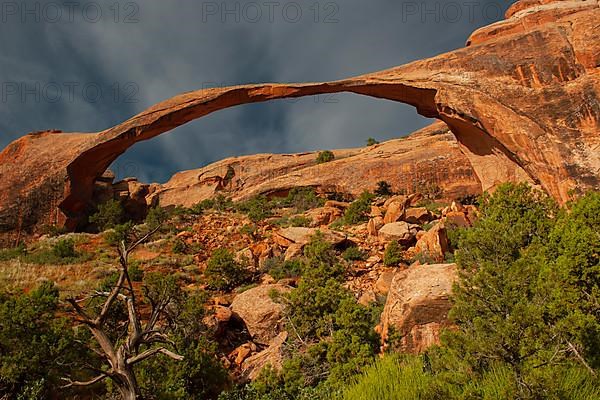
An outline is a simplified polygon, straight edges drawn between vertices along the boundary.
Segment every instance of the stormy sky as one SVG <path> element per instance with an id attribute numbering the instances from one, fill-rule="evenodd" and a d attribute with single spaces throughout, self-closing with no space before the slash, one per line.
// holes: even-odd
<path id="1" fill-rule="evenodd" d="M 398 0 L 218 1 L 189 0 L 99 1 L 19 1 L 3 0 L 0 5 L 0 148 L 28 132 L 58 128 L 66 132 L 93 132 L 108 128 L 138 113 L 155 103 L 182 92 L 209 87 L 265 82 L 293 82 L 335 80 L 388 68 L 462 47 L 469 34 L 475 29 L 501 19 L 511 1 L 402 1 Z M 428 124 L 429 120 L 417 115 L 411 106 L 347 93 L 242 106 L 218 112 L 130 149 L 112 167 L 119 177 L 136 176 L 147 182 L 164 182 L 175 172 L 199 167 L 228 156 L 268 152 L 294 152 L 321 149 L 363 146 L 368 136 L 382 140 L 402 136 Z"/>

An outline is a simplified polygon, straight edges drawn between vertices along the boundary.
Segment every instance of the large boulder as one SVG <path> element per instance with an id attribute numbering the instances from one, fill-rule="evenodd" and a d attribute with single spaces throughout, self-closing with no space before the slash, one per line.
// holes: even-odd
<path id="1" fill-rule="evenodd" d="M 368 223 L 367 226 L 367 231 L 369 235 L 374 236 L 378 236 L 378 233 L 380 229 L 384 226 L 384 221 L 382 217 L 381 216 L 377 216 L 373 218 L 370 218 Z"/>
<path id="2" fill-rule="evenodd" d="M 386 243 L 393 241 L 398 241 L 400 244 L 407 245 L 415 241 L 416 236 L 420 229 L 420 225 L 411 224 L 404 222 L 395 222 L 393 223 L 389 223 L 385 225 L 379 230 L 378 235 L 380 241 Z"/>
<path id="3" fill-rule="evenodd" d="M 257 378 L 265 367 L 269 366 L 277 371 L 281 370 L 283 362 L 283 348 L 289 334 L 285 331 L 280 333 L 270 341 L 267 348 L 245 359 L 241 366 L 242 374 L 243 378 L 251 381 Z"/>
<path id="4" fill-rule="evenodd" d="M 311 227 L 318 227 L 325 226 L 330 224 L 343 215 L 343 211 L 339 208 L 333 207 L 321 207 L 310 210 L 305 213 L 305 216 L 311 220 Z"/>
<path id="5" fill-rule="evenodd" d="M 438 223 L 423 235 L 417 242 L 415 246 L 415 253 L 424 255 L 427 258 L 431 259 L 436 262 L 440 262 L 444 261 L 446 253 L 450 251 L 446 229 L 442 223 Z"/>
<path id="6" fill-rule="evenodd" d="M 408 197 L 404 196 L 394 196 L 386 201 L 384 204 L 386 210 L 384 218 L 384 224 L 394 223 L 403 219 L 405 215 L 405 210 L 410 201 Z"/>
<path id="7" fill-rule="evenodd" d="M 453 284 L 457 277 L 456 264 L 437 264 L 435 265 L 419 265 L 397 272 L 392 281 L 382 316 L 379 328 L 384 349 L 391 346 L 402 352 L 413 353 L 418 353 L 439 342 L 440 333 L 443 328 L 449 326 L 448 315 L 451 305 L 449 298 Z"/>
<path id="8" fill-rule="evenodd" d="M 410 208 L 406 210 L 404 217 L 404 221 L 414 224 L 418 224 L 422 225 L 427 223 L 433 220 L 434 218 L 430 211 L 424 207 L 417 207 L 415 208 Z"/>
<path id="9" fill-rule="evenodd" d="M 232 312 L 238 316 L 245 324 L 250 335 L 255 343 L 264 344 L 268 344 L 281 330 L 283 326 L 283 315 L 284 305 L 276 302 L 272 299 L 272 293 L 288 293 L 291 289 L 290 287 L 278 284 L 271 284 L 256 287 L 248 290 L 236 296 L 231 305 Z"/>
<path id="10" fill-rule="evenodd" d="M 346 240 L 346 236 L 344 234 L 326 229 L 322 229 L 301 227 L 291 227 L 282 229 L 276 233 L 274 240 L 279 244 L 285 247 L 287 247 L 292 244 L 305 245 L 309 243 L 315 235 L 319 232 L 323 235 L 324 240 L 336 245 Z"/>

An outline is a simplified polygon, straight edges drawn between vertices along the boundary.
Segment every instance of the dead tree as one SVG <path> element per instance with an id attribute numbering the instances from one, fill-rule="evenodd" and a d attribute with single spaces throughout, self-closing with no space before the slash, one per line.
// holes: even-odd
<path id="1" fill-rule="evenodd" d="M 87 326 L 100 348 L 92 350 L 107 364 L 109 368 L 96 370 L 97 376 L 87 381 L 74 381 L 68 378 L 63 378 L 67 382 L 64 387 L 80 387 L 93 385 L 106 379 L 111 379 L 122 396 L 123 400 L 136 400 L 142 398 L 134 370 L 135 365 L 152 356 L 162 354 L 176 360 L 183 360 L 183 357 L 169 350 L 166 346 L 173 344 L 160 327 L 160 323 L 172 300 L 170 297 L 162 298 L 157 301 L 151 301 L 151 314 L 145 323 L 140 320 L 136 298 L 132 282 L 128 273 L 128 258 L 132 251 L 156 232 L 161 227 L 159 226 L 127 246 L 123 240 L 118 247 L 119 263 L 119 276 L 116 283 L 109 292 L 102 292 L 98 291 L 87 297 L 82 299 L 71 298 L 67 299 L 77 315 L 76 321 Z M 126 307 L 128 317 L 126 338 L 117 342 L 110 339 L 107 328 L 107 320 L 112 307 L 117 301 L 121 301 Z M 80 303 L 85 302 L 91 298 L 101 298 L 105 299 L 101 305 L 100 310 L 97 316 L 91 316 Z"/>

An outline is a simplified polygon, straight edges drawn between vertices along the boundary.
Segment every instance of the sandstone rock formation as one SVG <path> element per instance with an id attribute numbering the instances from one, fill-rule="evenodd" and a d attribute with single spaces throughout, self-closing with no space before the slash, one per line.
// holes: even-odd
<path id="1" fill-rule="evenodd" d="M 466 157 L 461 153 L 458 142 L 443 123 L 436 123 L 411 135 L 405 139 L 399 139 L 364 148 L 340 150 L 334 150 L 336 160 L 323 164 L 316 164 L 317 153 L 285 154 L 263 154 L 226 159 L 197 170 L 185 171 L 174 175 L 170 181 L 163 185 L 152 195 L 162 206 L 179 205 L 189 206 L 220 193 L 238 200 L 258 194 L 283 194 L 295 187 L 313 187 L 322 192 L 338 192 L 358 195 L 365 190 L 374 191 L 377 181 L 385 180 L 397 191 L 414 192 L 429 184 L 439 186 L 448 198 L 481 192 L 481 185 Z M 224 185 L 223 182 L 229 171 L 233 171 L 233 178 Z M 325 207 L 341 209 L 333 202 Z"/>
<path id="2" fill-rule="evenodd" d="M 250 289 L 236 296 L 231 305 L 231 310 L 244 321 L 250 335 L 255 343 L 263 344 L 267 344 L 280 332 L 283 325 L 282 320 L 283 305 L 274 301 L 271 297 L 271 292 L 282 293 L 290 292 L 290 288 L 282 285 L 275 284 L 271 285 L 265 285 Z"/>
<path id="3" fill-rule="evenodd" d="M 333 82 L 298 84 L 258 84 L 203 90 L 183 94 L 167 100 L 112 128 L 92 134 L 49 131 L 27 135 L 12 143 L 0 153 L 0 231 L 20 231 L 44 224 L 59 224 L 74 230 L 89 210 L 95 181 L 116 158 L 137 142 L 149 139 L 211 112 L 241 104 L 327 93 L 350 92 L 407 103 L 414 106 L 421 115 L 442 120 L 454 134 L 471 167 L 460 166 L 467 171 L 474 170 L 484 190 L 506 181 L 528 181 L 539 185 L 561 202 L 567 201 L 571 189 L 599 188 L 600 182 L 600 28 L 599 0 L 573 1 L 522 0 L 509 9 L 505 20 L 480 29 L 472 34 L 465 48 L 384 71 Z M 311 154 L 296 162 L 279 184 L 267 183 L 260 191 L 279 190 L 285 184 L 302 182 L 291 171 L 315 156 Z M 232 184 L 225 174 L 200 174 L 218 188 L 226 188 Z M 340 160 L 337 178 L 344 177 L 343 170 L 356 174 L 356 168 Z M 215 190 L 207 187 L 189 185 L 192 190 Z M 190 183 L 198 184 L 198 174 L 192 174 Z M 314 177 L 325 172 L 314 165 Z M 168 200 L 171 185 L 167 185 L 163 197 Z M 428 173 L 439 170 L 434 161 Z M 185 181 L 185 175 L 173 179 Z"/>
<path id="4" fill-rule="evenodd" d="M 289 334 L 285 331 L 279 334 L 273 339 L 271 341 L 266 349 L 248 358 L 243 362 L 241 367 L 244 378 L 249 380 L 253 380 L 257 378 L 265 367 L 269 366 L 277 371 L 281 370 L 283 362 L 283 347 Z"/>
<path id="5" fill-rule="evenodd" d="M 451 306 L 449 299 L 453 283 L 456 278 L 456 264 L 437 264 L 435 265 L 418 265 L 398 272 L 393 278 L 379 326 L 384 348 L 390 345 L 397 347 L 401 352 L 420 353 L 431 345 L 439 342 L 439 336 L 442 328 L 448 326 L 447 314 Z"/>
<path id="6" fill-rule="evenodd" d="M 302 246 L 308 244 L 314 236 L 320 233 L 323 235 L 323 239 L 335 245 L 339 244 L 345 240 L 346 236 L 338 232 L 327 229 L 321 229 L 321 230 L 313 228 L 297 227 L 290 227 L 282 229 L 276 233 L 274 240 L 283 247 L 287 247 L 293 244 L 301 245 Z"/>
<path id="7" fill-rule="evenodd" d="M 442 223 L 438 223 L 423 235 L 417 242 L 415 246 L 415 253 L 423 255 L 426 259 L 430 258 L 437 262 L 441 262 L 444 260 L 446 253 L 450 251 L 446 229 Z"/>
<path id="8" fill-rule="evenodd" d="M 411 224 L 401 221 L 403 222 L 397 222 L 386 224 L 380 229 L 378 233 L 379 239 L 382 243 L 388 243 L 394 240 L 398 242 L 403 245 L 407 245 L 414 241 L 416 237 L 417 233 L 420 229 L 420 225 Z"/>

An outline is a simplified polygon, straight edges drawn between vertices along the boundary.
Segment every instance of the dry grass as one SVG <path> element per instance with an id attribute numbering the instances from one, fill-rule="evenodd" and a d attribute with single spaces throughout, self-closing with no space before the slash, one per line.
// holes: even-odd
<path id="1" fill-rule="evenodd" d="M 19 289 L 27 290 L 37 286 L 41 282 L 47 280 L 53 281 L 58 285 L 61 290 L 61 295 L 66 296 L 79 293 L 93 288 L 102 279 L 114 271 L 115 267 L 110 264 L 95 262 L 89 262 L 82 264 L 60 265 L 43 265 L 27 264 L 17 259 L 0 263 L 0 288 Z"/>

